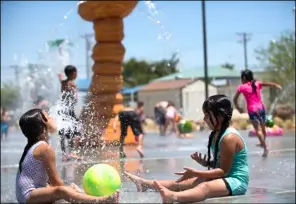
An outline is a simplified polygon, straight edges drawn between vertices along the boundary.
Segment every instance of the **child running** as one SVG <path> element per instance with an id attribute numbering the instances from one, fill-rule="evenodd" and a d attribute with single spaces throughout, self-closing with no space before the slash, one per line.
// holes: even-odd
<path id="1" fill-rule="evenodd" d="M 66 76 L 66 80 L 62 80 L 62 78 L 60 74 L 59 77 L 61 84 L 62 101 L 65 106 L 66 106 L 65 110 L 63 110 L 58 114 L 62 114 L 63 120 L 69 120 L 72 122 L 78 123 L 79 121 L 75 113 L 74 107 L 77 101 L 77 86 L 74 81 L 76 79 L 77 75 L 77 68 L 71 65 L 69 65 L 65 67 L 64 72 Z M 76 126 L 72 129 L 74 130 L 70 129 L 64 128 L 59 131 L 59 135 L 61 136 L 61 140 L 60 142 L 61 148 L 63 155 L 63 160 L 67 160 L 71 158 L 78 159 L 82 159 L 77 154 L 72 151 L 72 148 L 77 148 L 79 143 L 80 137 L 79 139 L 80 134 L 81 134 Z M 69 156 L 66 152 L 65 139 L 67 138 L 69 141 L 70 146 L 71 150 Z"/>
<path id="2" fill-rule="evenodd" d="M 209 137 L 208 146 L 208 154 L 207 156 L 197 152 L 191 155 L 191 158 L 203 166 L 208 167 L 208 170 L 203 170 L 203 171 L 185 167 L 183 172 L 175 173 L 182 176 L 177 180 L 164 180 L 154 181 L 141 178 L 126 172 L 125 173 L 128 178 L 136 184 L 138 191 L 144 191 L 149 188 L 156 189 L 160 192 L 163 202 L 163 203 L 184 202 L 197 202 L 202 201 L 208 198 L 241 195 L 246 193 L 249 181 L 249 174 L 247 148 L 243 139 L 240 135 L 234 128 L 230 127 L 230 123 L 232 115 L 232 108 L 231 101 L 224 95 L 213 95 L 206 100 L 203 105 L 204 120 L 212 131 Z M 211 149 L 214 156 L 214 160 L 211 160 Z"/>
<path id="3" fill-rule="evenodd" d="M 52 133 L 56 131 L 56 125 L 52 118 L 44 111 L 40 109 L 32 109 L 22 115 L 19 121 L 19 125 L 24 135 L 27 139 L 27 144 L 25 147 L 19 163 L 19 167 L 16 178 L 16 198 L 19 203 L 54 203 L 54 202 L 62 199 L 67 201 L 76 203 L 81 202 L 81 203 L 90 202 L 88 203 L 101 202 L 118 203 L 119 196 L 119 192 L 114 193 L 111 197 L 97 197 L 84 194 L 74 183 L 69 186 L 66 186 L 59 176 L 56 166 L 55 153 L 51 146 L 48 143 L 48 133 Z"/>
<path id="4" fill-rule="evenodd" d="M 120 155 L 122 158 L 126 157 L 126 156 L 123 149 L 125 137 L 127 136 L 127 130 L 129 126 L 130 126 L 132 130 L 135 137 L 135 139 L 138 143 L 137 150 L 141 158 L 145 157 L 144 156 L 143 149 L 143 139 L 144 135 L 141 124 L 139 115 L 138 113 L 142 110 L 144 103 L 139 102 L 136 110 L 132 108 L 127 107 L 120 111 L 116 117 L 115 118 L 113 124 L 113 128 L 115 135 L 117 131 L 117 122 L 119 119 L 120 123 L 120 127 L 121 131 L 120 138 Z"/>
<path id="5" fill-rule="evenodd" d="M 265 158 L 268 154 L 268 148 L 266 142 L 266 131 L 265 126 L 266 116 L 265 107 L 262 101 L 261 96 L 261 91 L 262 87 L 267 86 L 272 86 L 281 89 L 281 86 L 275 83 L 270 82 L 266 82 L 256 81 L 253 76 L 253 72 L 250 70 L 245 70 L 241 72 L 241 78 L 242 84 L 238 86 L 237 91 L 234 97 L 234 105 L 237 110 L 241 113 L 243 112 L 243 109 L 239 107 L 238 102 L 238 98 L 241 93 L 243 94 L 247 104 L 247 109 L 249 116 L 258 138 L 260 142 L 257 146 L 263 147 L 264 151 L 262 155 Z"/>

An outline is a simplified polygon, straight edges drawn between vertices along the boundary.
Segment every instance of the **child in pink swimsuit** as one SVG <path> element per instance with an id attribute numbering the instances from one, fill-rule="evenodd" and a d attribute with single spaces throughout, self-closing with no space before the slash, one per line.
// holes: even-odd
<path id="1" fill-rule="evenodd" d="M 253 76 L 253 72 L 250 70 L 244 70 L 241 74 L 241 78 L 242 84 L 238 86 L 237 91 L 234 97 L 234 104 L 236 109 L 241 113 L 244 111 L 238 105 L 238 98 L 241 93 L 243 94 L 247 104 L 247 108 L 250 119 L 258 137 L 261 145 L 257 145 L 264 149 L 264 152 L 262 156 L 266 157 L 268 153 L 268 149 L 265 141 L 266 137 L 266 131 L 265 126 L 266 116 L 265 107 L 262 101 L 261 95 L 261 91 L 262 87 L 267 86 L 272 86 L 281 89 L 281 86 L 275 83 L 270 82 L 266 82 L 256 81 Z M 260 129 L 261 126 L 261 131 Z"/>

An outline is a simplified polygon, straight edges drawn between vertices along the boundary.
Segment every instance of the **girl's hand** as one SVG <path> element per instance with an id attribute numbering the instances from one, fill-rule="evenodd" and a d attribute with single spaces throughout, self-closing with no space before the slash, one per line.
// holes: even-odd
<path id="1" fill-rule="evenodd" d="M 63 77 L 63 75 L 64 74 L 60 73 L 58 75 L 59 80 L 62 81 Z"/>
<path id="2" fill-rule="evenodd" d="M 192 169 L 193 168 L 184 167 L 184 170 L 186 170 L 182 172 L 178 172 L 174 173 L 177 175 L 181 175 L 183 176 L 179 178 L 176 182 L 178 183 L 191 178 L 196 177 L 197 177 L 197 173 L 196 170 Z"/>
<path id="3" fill-rule="evenodd" d="M 69 185 L 76 191 L 80 193 L 84 193 L 83 192 L 76 184 L 72 183 Z"/>
<path id="4" fill-rule="evenodd" d="M 202 154 L 197 152 L 194 153 L 189 156 L 195 161 L 201 165 L 205 167 L 206 167 L 208 166 L 207 161 L 207 156 L 205 153 L 202 157 Z"/>
<path id="5" fill-rule="evenodd" d="M 281 85 L 277 84 L 276 83 L 275 87 L 280 90 L 282 90 L 282 89 Z"/>

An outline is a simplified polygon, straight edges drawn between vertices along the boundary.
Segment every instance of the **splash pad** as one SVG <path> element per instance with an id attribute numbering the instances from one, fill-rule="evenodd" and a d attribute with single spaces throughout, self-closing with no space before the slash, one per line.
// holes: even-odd
<path id="1" fill-rule="evenodd" d="M 122 104 L 123 98 L 121 94 L 119 93 L 123 83 L 122 70 L 123 72 L 122 64 L 125 52 L 125 48 L 121 42 L 124 38 L 123 27 L 123 18 L 129 15 L 137 5 L 138 1 L 86 1 L 79 4 L 78 9 L 78 13 L 84 20 L 92 22 L 95 33 L 95 37 L 96 43 L 93 49 L 92 57 L 94 61 L 93 69 L 93 74 L 91 84 L 89 88 L 89 96 L 87 100 L 88 105 L 84 107 L 81 113 L 81 117 L 83 121 L 84 132 L 86 137 L 105 141 L 108 143 L 117 143 L 119 140 L 119 134 L 114 134 L 112 126 L 113 118 L 118 112 L 124 108 Z M 135 143 L 130 129 L 126 138 L 125 143 Z M 96 127 L 100 127 L 100 131 L 96 131 Z"/>

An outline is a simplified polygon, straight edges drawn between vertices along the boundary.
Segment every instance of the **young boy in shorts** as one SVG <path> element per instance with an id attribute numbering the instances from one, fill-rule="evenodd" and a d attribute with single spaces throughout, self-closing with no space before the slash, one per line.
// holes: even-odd
<path id="1" fill-rule="evenodd" d="M 125 157 L 124 151 L 123 150 L 124 140 L 127 135 L 127 130 L 129 126 L 130 126 L 132 130 L 135 137 L 135 139 L 138 143 L 137 150 L 141 158 L 145 157 L 144 156 L 143 151 L 143 138 L 144 134 L 143 132 L 139 114 L 141 109 L 144 104 L 143 103 L 139 103 L 136 110 L 132 108 L 127 107 L 120 111 L 116 117 L 113 123 L 113 129 L 115 134 L 117 132 L 116 127 L 117 122 L 119 119 L 120 123 L 121 130 L 120 141 L 120 155 L 121 157 Z"/>
<path id="2" fill-rule="evenodd" d="M 69 65 L 65 67 L 64 72 L 67 78 L 63 81 L 61 75 L 59 75 L 59 78 L 61 83 L 62 103 L 66 105 L 66 110 L 62 110 L 59 114 L 62 114 L 64 118 L 62 119 L 66 120 L 70 120 L 76 123 L 80 122 L 75 113 L 74 106 L 76 104 L 77 100 L 77 86 L 74 81 L 77 77 L 77 68 L 71 65 Z M 66 154 L 65 139 L 67 138 L 69 141 L 69 146 L 72 148 L 77 148 L 79 143 L 79 139 L 80 133 L 76 124 L 73 130 L 68 128 L 68 129 L 64 128 L 59 131 L 59 135 L 61 136 L 61 149 L 63 153 L 63 160 L 67 160 L 71 158 L 77 159 L 81 159 L 78 155 L 71 150 L 69 155 Z"/>

